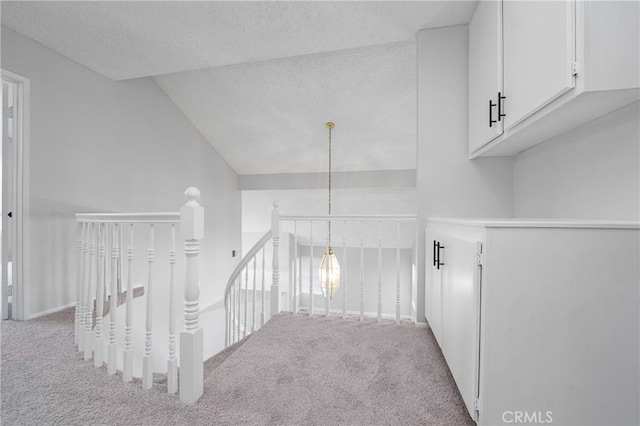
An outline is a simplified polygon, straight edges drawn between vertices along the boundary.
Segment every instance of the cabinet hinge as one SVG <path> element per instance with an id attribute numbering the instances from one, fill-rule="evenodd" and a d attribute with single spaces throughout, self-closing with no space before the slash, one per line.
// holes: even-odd
<path id="1" fill-rule="evenodd" d="M 480 400 L 479 398 L 475 398 L 474 401 L 474 409 L 478 414 L 480 411 Z"/>
<path id="2" fill-rule="evenodd" d="M 575 61 L 571 63 L 571 72 L 573 76 L 579 75 L 578 74 L 578 62 Z"/>
<path id="3" fill-rule="evenodd" d="M 13 118 L 14 112 L 14 107 L 7 107 L 3 109 L 4 116 L 7 118 Z"/>
<path id="4" fill-rule="evenodd" d="M 476 253 L 477 257 L 477 264 L 478 266 L 482 266 L 484 263 L 484 255 L 482 252 L 478 252 Z"/>

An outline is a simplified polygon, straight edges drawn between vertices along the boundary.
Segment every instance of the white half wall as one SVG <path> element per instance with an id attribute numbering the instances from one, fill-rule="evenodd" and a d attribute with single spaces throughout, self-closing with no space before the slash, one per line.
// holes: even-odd
<path id="1" fill-rule="evenodd" d="M 516 157 L 514 165 L 514 212 L 517 217 L 622 220 L 640 220 L 640 104 L 637 102 L 527 150 Z"/>
<path id="2" fill-rule="evenodd" d="M 417 302 L 417 322 L 424 322 L 425 238 L 426 217 L 512 217 L 513 158 L 485 158 L 468 161 L 468 27 L 463 25 L 419 31 L 418 36 L 418 98 L 417 185 L 418 237 L 417 294 L 413 297 Z"/>
<path id="3" fill-rule="evenodd" d="M 202 191 L 201 203 L 205 209 L 205 238 L 201 246 L 201 306 L 205 306 L 222 297 L 225 282 L 239 258 L 231 258 L 231 250 L 241 251 L 241 202 L 237 175 L 150 78 L 114 82 L 81 66 L 74 62 L 11 30 L 2 26 L 2 68 L 30 79 L 30 161 L 28 165 L 29 197 L 29 217 L 25 218 L 30 228 L 29 247 L 29 280 L 26 284 L 27 318 L 75 302 L 76 283 L 75 224 L 74 213 L 97 211 L 131 212 L 140 211 L 177 211 L 184 202 L 183 192 L 189 186 L 196 186 Z M 137 251 L 138 258 L 143 258 L 145 249 Z"/>

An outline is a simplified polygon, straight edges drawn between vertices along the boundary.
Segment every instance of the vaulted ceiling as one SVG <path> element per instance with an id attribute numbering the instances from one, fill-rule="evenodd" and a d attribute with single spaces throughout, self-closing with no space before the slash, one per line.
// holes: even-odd
<path id="1" fill-rule="evenodd" d="M 152 77 L 197 128 L 239 174 L 318 172 L 326 170 L 327 131 L 324 126 L 325 121 L 334 121 L 334 169 L 340 171 L 415 169 L 416 152 L 416 34 L 419 29 L 468 23 L 476 1 L 372 2 L 293 2 L 180 1 L 166 2 L 144 1 L 120 2 L 2 2 L 0 8 L 2 24 L 113 80 Z"/>

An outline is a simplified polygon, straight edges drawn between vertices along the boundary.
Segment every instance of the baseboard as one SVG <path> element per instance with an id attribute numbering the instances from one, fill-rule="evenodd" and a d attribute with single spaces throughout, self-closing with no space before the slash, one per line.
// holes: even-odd
<path id="1" fill-rule="evenodd" d="M 59 312 L 66 309 L 76 306 L 76 302 L 74 302 L 70 303 L 70 304 L 54 308 L 29 315 L 28 320 L 32 320 L 40 317 Z"/>
<path id="2" fill-rule="evenodd" d="M 323 317 L 325 313 L 324 307 L 314 307 L 313 312 L 313 316 Z M 382 313 L 382 319 L 395 321 L 396 317 L 395 314 L 389 313 Z M 368 319 L 377 318 L 377 312 L 364 311 L 364 317 Z M 347 310 L 346 314 L 352 317 L 359 317 L 361 311 L 357 310 Z M 335 308 L 337 309 L 330 308 L 330 313 L 336 316 L 340 316 L 343 312 L 341 308 Z M 410 315 L 403 315 L 399 318 L 403 321 L 409 321 L 413 322 Z M 308 306 L 302 306 L 297 309 L 302 312 L 308 313 Z"/>
<path id="3" fill-rule="evenodd" d="M 416 327 L 421 328 L 427 328 L 429 327 L 428 323 L 424 322 L 416 322 L 415 325 Z"/>

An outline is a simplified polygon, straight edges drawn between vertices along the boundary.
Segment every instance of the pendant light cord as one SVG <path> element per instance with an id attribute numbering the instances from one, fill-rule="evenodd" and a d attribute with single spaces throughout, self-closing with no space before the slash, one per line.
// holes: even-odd
<path id="1" fill-rule="evenodd" d="M 332 129 L 330 125 L 329 130 L 329 162 L 328 185 L 328 215 L 331 216 L 331 201 L 332 179 L 332 148 L 331 137 Z M 329 216 L 328 225 L 328 249 L 331 250 L 331 220 Z"/>

